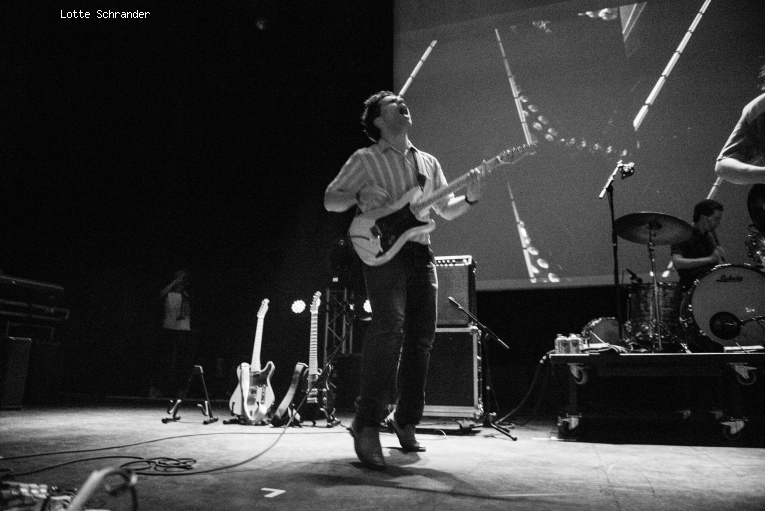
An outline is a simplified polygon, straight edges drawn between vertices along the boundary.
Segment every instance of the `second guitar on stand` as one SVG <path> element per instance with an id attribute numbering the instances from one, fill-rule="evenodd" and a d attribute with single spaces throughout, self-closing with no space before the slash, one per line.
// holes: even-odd
<path id="1" fill-rule="evenodd" d="M 327 427 L 332 427 L 341 423 L 334 415 L 334 385 L 329 381 L 332 371 L 331 365 L 327 365 L 323 371 L 319 370 L 317 352 L 318 322 L 318 315 L 321 292 L 315 292 L 310 309 L 311 315 L 311 322 L 308 371 L 306 379 L 307 396 L 304 403 L 298 410 L 302 420 L 310 421 L 315 425 L 317 420 L 323 419 L 327 420 Z"/>

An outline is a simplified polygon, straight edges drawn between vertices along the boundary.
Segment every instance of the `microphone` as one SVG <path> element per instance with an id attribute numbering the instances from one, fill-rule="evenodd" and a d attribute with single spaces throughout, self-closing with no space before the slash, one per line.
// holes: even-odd
<path id="1" fill-rule="evenodd" d="M 624 179 L 634 174 L 635 169 L 634 166 L 634 162 L 624 164 L 620 159 L 617 165 L 621 172 L 621 178 Z"/>
<path id="2" fill-rule="evenodd" d="M 625 270 L 629 273 L 631 280 L 638 283 L 638 284 L 642 284 L 643 282 L 642 278 L 626 267 Z"/>

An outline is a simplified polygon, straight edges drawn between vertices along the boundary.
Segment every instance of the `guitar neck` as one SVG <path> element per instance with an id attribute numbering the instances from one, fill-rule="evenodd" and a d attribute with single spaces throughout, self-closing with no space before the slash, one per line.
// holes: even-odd
<path id="1" fill-rule="evenodd" d="M 309 361 L 308 372 L 309 376 L 314 376 L 318 375 L 317 341 L 318 321 L 318 313 L 312 313 L 311 318 L 309 356 Z"/>
<path id="2" fill-rule="evenodd" d="M 430 194 L 422 197 L 412 204 L 412 210 L 416 215 L 428 209 L 441 199 L 467 185 L 470 178 L 470 174 L 471 170 L 450 183 L 446 186 L 434 191 Z"/>
<path id="3" fill-rule="evenodd" d="M 412 212 L 417 215 L 426 210 L 448 195 L 467 185 L 471 177 L 471 173 L 475 171 L 480 171 L 484 175 L 490 172 L 499 165 L 510 163 L 522 148 L 504 151 L 490 160 L 483 163 L 479 166 L 472 169 L 450 183 L 446 186 L 434 191 L 428 195 L 422 197 L 414 202 L 411 206 Z"/>
<path id="4" fill-rule="evenodd" d="M 258 317 L 253 351 L 251 365 L 251 369 L 257 371 L 261 371 L 261 364 L 260 357 L 261 347 L 263 328 L 263 319 Z"/>

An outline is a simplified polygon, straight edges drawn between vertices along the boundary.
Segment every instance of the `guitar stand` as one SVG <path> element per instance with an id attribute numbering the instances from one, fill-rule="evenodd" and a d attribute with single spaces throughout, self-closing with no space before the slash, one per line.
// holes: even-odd
<path id="1" fill-rule="evenodd" d="M 230 425 L 232 424 L 237 425 L 258 426 L 268 425 L 269 421 L 265 419 L 259 422 L 249 420 L 246 416 L 241 416 L 237 415 L 233 418 L 228 420 L 224 420 L 223 423 L 225 425 Z M 268 415 L 270 417 L 270 411 Z"/>
<path id="2" fill-rule="evenodd" d="M 218 418 L 213 416 L 208 393 L 204 379 L 202 366 L 195 365 L 188 380 L 184 391 L 179 392 L 177 400 L 170 401 L 166 414 L 171 414 L 171 417 L 167 417 L 162 419 L 163 424 L 180 420 L 182 418 L 177 414 L 184 397 L 188 394 L 191 384 L 195 376 L 199 376 L 204 394 L 204 402 L 196 404 L 201 410 L 204 416 L 209 417 L 202 423 L 206 425 L 218 421 Z"/>
<path id="3" fill-rule="evenodd" d="M 284 420 L 280 423 L 276 421 L 276 424 L 272 418 L 271 425 L 275 427 L 282 427 L 286 425 L 290 427 L 295 427 L 302 428 L 301 418 L 297 411 L 296 407 L 292 404 L 290 404 L 287 411 L 285 412 L 286 420 Z"/>

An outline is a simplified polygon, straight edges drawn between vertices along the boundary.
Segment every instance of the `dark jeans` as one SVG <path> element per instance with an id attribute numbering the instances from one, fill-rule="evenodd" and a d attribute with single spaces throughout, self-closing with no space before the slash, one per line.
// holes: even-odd
<path id="1" fill-rule="evenodd" d="M 429 247 L 415 242 L 407 242 L 393 259 L 380 266 L 373 267 L 364 265 L 364 272 L 368 296 L 372 310 L 372 319 L 363 341 L 360 395 L 356 401 L 357 420 L 361 426 L 377 425 L 385 418 L 388 404 L 397 403 L 396 419 L 403 425 L 420 423 L 424 406 L 426 377 L 436 328 L 437 281 L 435 260 Z"/>
<path id="2" fill-rule="evenodd" d="M 152 367 L 152 385 L 159 388 L 166 397 L 178 397 L 179 392 L 185 390 L 193 369 L 196 347 L 194 342 L 195 338 L 191 331 L 172 330 L 162 328 L 158 342 L 154 344 L 153 356 L 150 362 Z"/>

